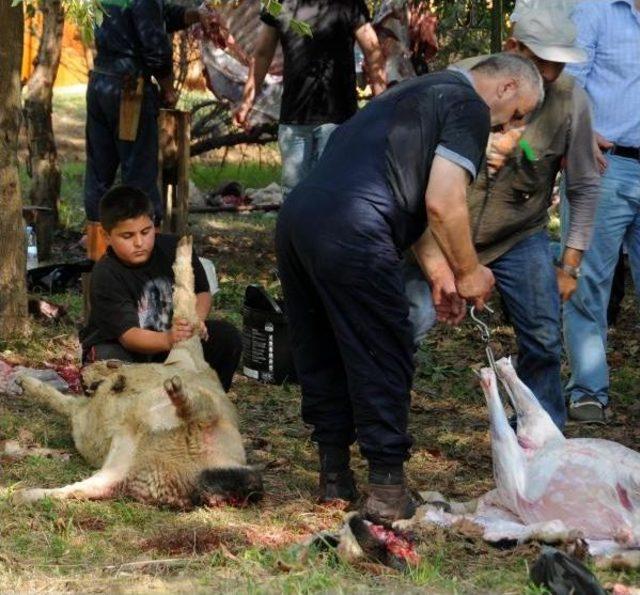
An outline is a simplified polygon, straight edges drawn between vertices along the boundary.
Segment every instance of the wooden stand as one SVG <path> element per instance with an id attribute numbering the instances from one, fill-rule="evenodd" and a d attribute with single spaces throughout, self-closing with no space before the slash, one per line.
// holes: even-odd
<path id="1" fill-rule="evenodd" d="M 164 215 L 161 230 L 166 233 L 172 233 L 182 236 L 187 232 L 189 203 L 189 172 L 190 150 L 190 113 L 172 109 L 161 109 L 159 117 L 159 184 L 163 201 Z"/>

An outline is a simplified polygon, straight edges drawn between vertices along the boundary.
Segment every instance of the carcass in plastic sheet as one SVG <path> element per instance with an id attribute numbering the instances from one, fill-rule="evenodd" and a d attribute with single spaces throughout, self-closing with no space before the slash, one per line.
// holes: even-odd
<path id="1" fill-rule="evenodd" d="M 203 36 L 201 43 L 201 56 L 205 69 L 208 87 L 217 98 L 235 104 L 240 103 L 244 85 L 248 77 L 248 58 L 253 54 L 260 29 L 260 0 L 245 0 L 240 3 L 226 3 L 216 9 L 221 22 L 229 31 L 235 40 L 236 51 L 216 46 L 215 40 Z M 249 117 L 249 124 L 253 126 L 278 122 L 282 92 L 282 55 L 279 47 Z"/>

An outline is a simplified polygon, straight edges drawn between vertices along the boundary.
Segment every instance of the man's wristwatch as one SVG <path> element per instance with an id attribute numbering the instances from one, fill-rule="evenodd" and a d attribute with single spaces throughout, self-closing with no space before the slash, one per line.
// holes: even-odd
<path id="1" fill-rule="evenodd" d="M 575 279 L 578 279 L 580 275 L 580 267 L 578 267 L 563 263 L 563 262 L 556 260 L 553 264 L 558 268 L 562 270 L 568 275 Z"/>

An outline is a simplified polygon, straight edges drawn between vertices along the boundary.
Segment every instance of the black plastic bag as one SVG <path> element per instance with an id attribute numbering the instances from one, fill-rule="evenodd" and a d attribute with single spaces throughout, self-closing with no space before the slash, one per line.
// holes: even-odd
<path id="1" fill-rule="evenodd" d="M 530 579 L 537 586 L 544 586 L 554 595 L 606 595 L 605 591 L 596 578 L 582 563 L 561 551 L 551 547 L 544 547 L 542 553 L 530 570 Z"/>
<path id="2" fill-rule="evenodd" d="M 41 266 L 27 271 L 27 285 L 28 291 L 40 291 L 50 293 L 58 293 L 63 292 L 75 284 L 79 283 L 82 273 L 86 273 L 91 271 L 94 263 L 90 260 L 86 259 L 77 262 L 53 264 Z"/>

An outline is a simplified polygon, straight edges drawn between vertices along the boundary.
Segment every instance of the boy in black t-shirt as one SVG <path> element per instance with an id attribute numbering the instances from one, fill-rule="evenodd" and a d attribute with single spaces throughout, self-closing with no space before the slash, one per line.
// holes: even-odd
<path id="1" fill-rule="evenodd" d="M 100 220 L 109 246 L 106 253 L 96 264 L 92 273 L 90 293 L 90 314 L 88 324 L 80 333 L 83 351 L 83 363 L 109 359 L 140 363 L 164 360 L 174 344 L 190 337 L 197 331 L 203 339 L 204 358 L 218 374 L 224 390 L 228 391 L 240 358 L 242 345 L 240 334 L 234 326 L 224 321 L 207 320 L 212 301 L 206 274 L 198 258 L 194 254 L 192 260 L 195 279 L 196 309 L 202 322 L 200 328 L 194 328 L 185 320 L 173 320 L 173 306 L 172 297 L 174 278 L 172 267 L 175 259 L 178 237 L 155 234 L 152 205 L 145 193 L 133 187 L 122 185 L 113 188 L 105 194 L 100 203 Z"/>

